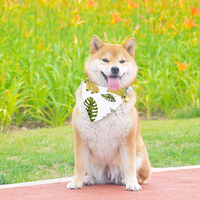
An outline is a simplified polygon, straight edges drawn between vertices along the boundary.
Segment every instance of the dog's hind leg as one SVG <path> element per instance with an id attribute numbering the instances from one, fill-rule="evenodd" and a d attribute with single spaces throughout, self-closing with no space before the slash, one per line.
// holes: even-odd
<path id="1" fill-rule="evenodd" d="M 137 179 L 140 184 L 144 183 L 144 181 L 148 179 L 149 177 L 150 179 L 151 171 L 151 166 L 146 148 L 144 148 L 138 152 L 136 156 L 136 165 L 137 175 Z"/>
<path id="2" fill-rule="evenodd" d="M 87 186 L 91 185 L 95 185 L 96 183 L 96 182 L 95 178 L 91 175 L 86 175 L 84 179 L 84 180 L 83 184 Z"/>

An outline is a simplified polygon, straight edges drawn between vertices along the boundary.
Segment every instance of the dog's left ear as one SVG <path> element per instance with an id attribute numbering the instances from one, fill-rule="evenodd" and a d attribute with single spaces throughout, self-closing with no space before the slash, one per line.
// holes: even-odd
<path id="1" fill-rule="evenodd" d="M 99 52 L 99 50 L 104 44 L 100 38 L 96 35 L 94 35 L 91 40 L 90 45 L 90 53 L 93 54 L 97 52 L 98 50 Z"/>
<path id="2" fill-rule="evenodd" d="M 135 52 L 136 44 L 135 38 L 130 38 L 130 39 L 126 41 L 123 45 L 123 46 L 132 57 L 134 57 Z"/>

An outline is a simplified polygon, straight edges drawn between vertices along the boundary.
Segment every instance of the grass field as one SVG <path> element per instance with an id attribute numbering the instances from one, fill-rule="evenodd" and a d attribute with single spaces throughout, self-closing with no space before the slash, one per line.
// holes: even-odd
<path id="1" fill-rule="evenodd" d="M 0 5 L 0 35 L 1 39 L 0 50 L 0 120 L 1 130 L 6 129 L 9 124 L 14 124 L 18 126 L 23 122 L 31 120 L 38 120 L 55 127 L 65 124 L 67 118 L 71 116 L 73 106 L 75 102 L 74 93 L 79 85 L 85 78 L 83 71 L 84 64 L 89 55 L 89 43 L 92 35 L 96 34 L 100 36 L 104 42 L 121 43 L 130 37 L 135 36 L 137 43 L 135 59 L 139 68 L 139 74 L 133 86 L 137 93 L 138 98 L 137 107 L 140 111 L 145 112 L 148 118 L 154 113 L 171 117 L 200 117 L 200 72 L 199 68 L 200 58 L 200 2 L 195 0 L 187 1 L 163 0 L 123 1 L 75 0 L 1 0 Z"/>
<path id="2" fill-rule="evenodd" d="M 49 129 L 35 130 L 12 134 L 0 134 L 0 156 L 1 160 L 0 165 L 0 184 L 16 183 L 20 182 L 33 181 L 45 179 L 65 177 L 73 175 L 74 163 L 73 134 L 71 126 L 64 126 L 66 127 L 61 127 Z M 200 165 L 200 118 L 184 120 L 149 121 L 141 121 L 141 133 L 146 144 L 152 166 L 155 167 L 170 167 L 192 165 Z"/>

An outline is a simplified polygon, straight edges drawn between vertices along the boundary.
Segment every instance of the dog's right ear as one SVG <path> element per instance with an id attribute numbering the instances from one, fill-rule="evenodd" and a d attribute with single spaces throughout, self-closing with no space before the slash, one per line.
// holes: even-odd
<path id="1" fill-rule="evenodd" d="M 90 45 L 90 53 L 93 54 L 97 52 L 104 44 L 100 38 L 96 35 L 94 35 L 91 40 Z"/>

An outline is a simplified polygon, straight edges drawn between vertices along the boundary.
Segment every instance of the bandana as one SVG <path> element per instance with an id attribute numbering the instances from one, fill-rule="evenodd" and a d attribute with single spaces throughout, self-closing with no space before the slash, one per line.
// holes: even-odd
<path id="1" fill-rule="evenodd" d="M 129 100 L 126 96 L 128 92 L 128 88 L 124 89 L 119 89 L 115 91 L 114 90 L 110 90 L 106 87 L 102 87 L 97 85 L 86 79 L 84 82 L 82 90 L 82 96 L 84 105 L 91 121 L 92 122 L 94 122 L 100 120 L 104 118 L 117 109 L 123 101 L 128 102 Z"/>

